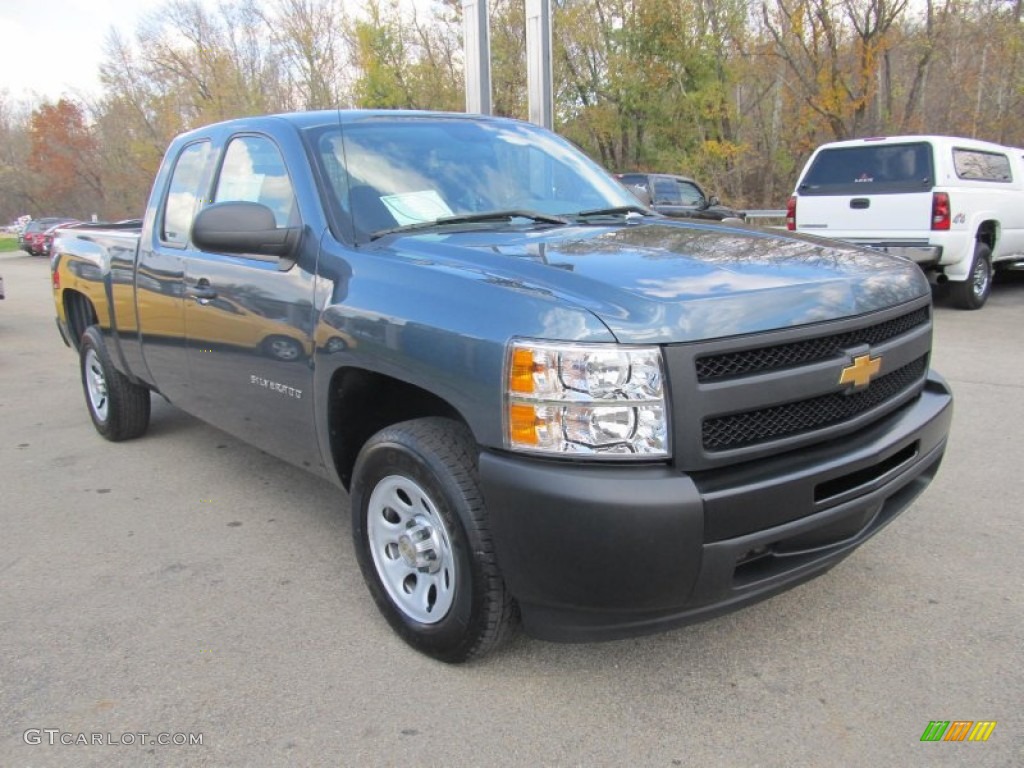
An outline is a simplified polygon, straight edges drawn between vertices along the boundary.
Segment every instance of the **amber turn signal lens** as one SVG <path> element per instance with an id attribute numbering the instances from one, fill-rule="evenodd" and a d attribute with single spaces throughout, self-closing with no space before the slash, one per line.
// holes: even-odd
<path id="1" fill-rule="evenodd" d="M 539 423 L 535 406 L 530 405 L 512 404 L 509 409 L 510 432 L 513 443 L 523 445 L 537 445 L 539 441 L 537 433 Z"/>
<path id="2" fill-rule="evenodd" d="M 531 393 L 535 390 L 533 376 L 535 369 L 533 350 L 529 349 L 518 348 L 513 351 L 510 379 L 510 391 L 517 393 Z"/>

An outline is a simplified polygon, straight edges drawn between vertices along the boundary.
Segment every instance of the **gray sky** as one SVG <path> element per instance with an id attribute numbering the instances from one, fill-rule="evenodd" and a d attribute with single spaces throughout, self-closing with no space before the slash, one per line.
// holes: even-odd
<path id="1" fill-rule="evenodd" d="M 62 93 L 99 92 L 98 68 L 108 30 L 113 26 L 127 36 L 133 35 L 138 20 L 142 14 L 159 6 L 163 0 L 8 0 L 0 1 L 0 91 L 6 90 L 13 100 L 31 99 L 33 94 L 55 101 Z"/>

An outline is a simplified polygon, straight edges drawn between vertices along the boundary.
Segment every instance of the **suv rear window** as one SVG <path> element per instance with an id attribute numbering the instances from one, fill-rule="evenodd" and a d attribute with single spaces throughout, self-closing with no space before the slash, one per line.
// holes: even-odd
<path id="1" fill-rule="evenodd" d="M 854 194 L 879 194 L 921 191 L 932 186 L 934 179 L 931 145 L 925 143 L 907 143 L 903 144 L 883 144 L 821 150 L 801 182 L 798 191 L 802 195 Z"/>

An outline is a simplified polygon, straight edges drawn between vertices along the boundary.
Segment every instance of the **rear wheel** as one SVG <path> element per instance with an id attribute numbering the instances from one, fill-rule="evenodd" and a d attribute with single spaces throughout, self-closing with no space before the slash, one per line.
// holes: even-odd
<path id="1" fill-rule="evenodd" d="M 87 407 L 95 427 L 100 434 L 111 441 L 119 441 L 142 436 L 148 427 L 150 412 L 150 392 L 145 388 L 132 382 L 112 365 L 103 337 L 98 327 L 90 326 L 83 334 L 79 345 L 81 374 Z"/>
<path id="2" fill-rule="evenodd" d="M 985 303 L 991 291 L 993 279 L 991 260 L 991 249 L 985 243 L 977 242 L 975 248 L 967 280 L 950 283 L 950 295 L 954 304 L 959 308 L 971 310 L 980 309 Z"/>
<path id="3" fill-rule="evenodd" d="M 498 569 L 477 478 L 475 443 L 465 426 L 447 419 L 428 418 L 400 423 L 380 431 L 367 442 L 356 461 L 352 490 L 353 538 L 362 573 L 377 606 L 395 631 L 412 647 L 443 662 L 458 663 L 484 654 L 504 640 L 515 620 L 515 607 Z"/>

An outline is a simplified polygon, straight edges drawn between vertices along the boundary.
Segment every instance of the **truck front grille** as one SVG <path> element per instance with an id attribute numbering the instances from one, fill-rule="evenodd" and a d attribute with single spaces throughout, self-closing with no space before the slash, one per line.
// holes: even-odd
<path id="1" fill-rule="evenodd" d="M 927 371 L 927 354 L 902 367 L 874 381 L 864 391 L 847 394 L 839 392 L 790 403 L 704 420 L 702 431 L 703 447 L 709 452 L 735 449 L 801 434 L 844 422 L 894 398 L 920 381 Z"/>
<path id="2" fill-rule="evenodd" d="M 829 441 L 869 428 L 918 396 L 925 388 L 931 352 L 932 316 L 929 298 L 924 296 L 911 304 L 833 321 L 726 338 L 666 346 L 667 373 L 673 395 L 673 451 L 677 465 L 687 471 L 722 468 Z M 845 369 L 864 356 L 880 361 L 880 369 L 865 386 L 852 390 L 841 382 Z"/>
<path id="3" fill-rule="evenodd" d="M 928 307 L 923 307 L 915 311 L 868 327 L 812 339 L 703 357 L 696 359 L 697 380 L 702 383 L 753 374 L 825 360 L 843 354 L 845 350 L 861 345 L 877 345 L 894 338 L 929 322 L 930 312 Z"/>

